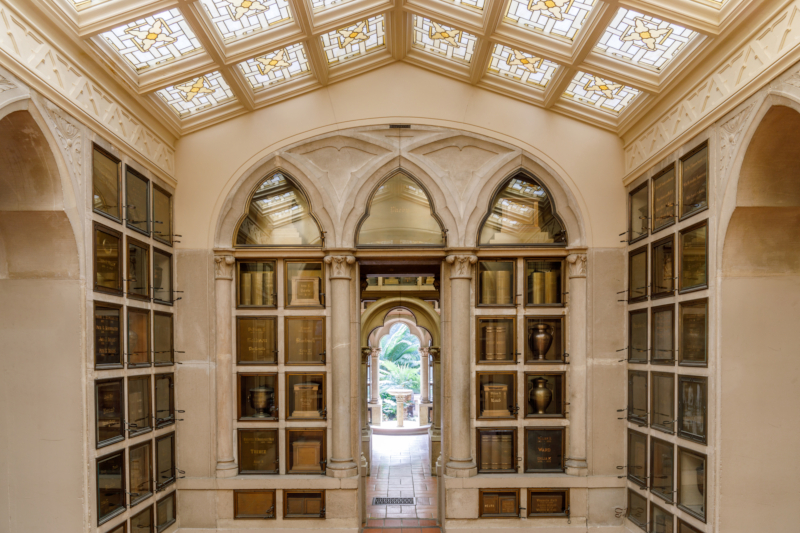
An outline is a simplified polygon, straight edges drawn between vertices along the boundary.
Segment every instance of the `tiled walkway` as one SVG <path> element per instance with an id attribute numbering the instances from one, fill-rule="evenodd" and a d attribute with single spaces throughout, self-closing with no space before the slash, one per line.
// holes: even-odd
<path id="1" fill-rule="evenodd" d="M 371 476 L 367 479 L 368 520 L 363 533 L 434 533 L 440 531 L 436 525 L 437 501 L 437 478 L 431 476 L 428 447 L 428 439 L 427 435 L 411 436 L 397 436 L 373 435 Z M 373 497 L 414 497 L 416 505 L 372 505 Z"/>

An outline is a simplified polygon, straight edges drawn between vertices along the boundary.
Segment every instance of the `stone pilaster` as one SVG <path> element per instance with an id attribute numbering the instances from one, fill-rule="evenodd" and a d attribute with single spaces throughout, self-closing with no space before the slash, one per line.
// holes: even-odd
<path id="1" fill-rule="evenodd" d="M 333 409 L 328 411 L 332 417 L 332 455 L 327 467 L 327 475 L 336 478 L 356 476 L 358 472 L 352 453 L 351 408 L 350 348 L 351 334 L 350 330 L 351 312 L 351 267 L 355 262 L 354 256 L 326 256 L 324 260 L 330 266 L 332 351 L 331 366 L 331 384 Z"/>
<path id="2" fill-rule="evenodd" d="M 421 384 L 420 391 L 420 406 L 419 421 L 420 425 L 426 425 L 430 423 L 429 416 L 429 408 L 431 404 L 429 393 L 429 347 L 420 347 L 420 367 L 421 373 L 420 380 Z"/>
<path id="3" fill-rule="evenodd" d="M 372 387 L 368 407 L 371 413 L 372 421 L 372 425 L 380 426 L 382 419 L 382 402 L 380 396 L 380 381 L 379 364 L 380 348 L 372 348 L 370 352 L 370 368 Z"/>
<path id="4" fill-rule="evenodd" d="M 569 390 L 570 418 L 568 455 L 566 461 L 566 470 L 568 475 L 584 476 L 588 475 L 588 468 L 586 448 L 587 438 L 586 414 L 587 410 L 587 364 L 586 341 L 587 317 L 587 254 L 571 254 L 567 258 L 569 285 L 568 312 L 569 350 L 569 374 L 570 385 Z"/>
<path id="5" fill-rule="evenodd" d="M 232 303 L 231 298 L 235 259 L 232 255 L 214 256 L 215 266 L 216 326 L 216 369 L 215 373 L 216 383 L 217 433 L 217 460 L 216 471 L 217 477 L 232 477 L 238 475 L 238 466 L 234 460 L 233 447 L 233 398 L 232 383 L 233 379 L 232 354 Z"/>

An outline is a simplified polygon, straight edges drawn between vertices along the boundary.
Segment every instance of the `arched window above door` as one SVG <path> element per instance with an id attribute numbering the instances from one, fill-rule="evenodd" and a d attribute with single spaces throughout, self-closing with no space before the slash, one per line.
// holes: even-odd
<path id="1" fill-rule="evenodd" d="M 359 226 L 356 242 L 358 246 L 445 246 L 445 237 L 442 227 L 434 212 L 433 207 L 427 192 L 416 180 L 402 173 L 398 173 L 385 181 L 376 189 L 370 200 L 366 214 Z"/>
<path id="2" fill-rule="evenodd" d="M 247 210 L 239 224 L 236 234 L 235 246 L 322 246 L 322 233 L 312 213 L 310 204 L 305 194 L 292 180 L 280 172 L 276 172 L 264 180 L 257 186 L 248 203 Z"/>
<path id="3" fill-rule="evenodd" d="M 479 245 L 565 245 L 567 241 L 565 229 L 557 214 L 550 195 L 544 187 L 524 174 L 518 174 L 510 179 L 501 187 L 492 200 L 491 207 L 484 221 L 479 234 Z"/>

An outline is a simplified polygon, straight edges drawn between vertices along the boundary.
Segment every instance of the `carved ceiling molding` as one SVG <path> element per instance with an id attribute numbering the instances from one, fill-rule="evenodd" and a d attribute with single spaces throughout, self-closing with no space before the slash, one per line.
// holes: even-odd
<path id="1" fill-rule="evenodd" d="M 0 76 L 0 93 L 5 92 L 5 91 L 17 88 L 17 85 L 12 82 L 1 75 Z"/>
<path id="2" fill-rule="evenodd" d="M 66 159 L 70 166 L 76 178 L 81 182 L 83 177 L 82 170 L 83 166 L 82 161 L 83 139 L 81 132 L 81 128 L 70 120 L 71 117 L 65 113 L 57 106 L 48 100 L 44 100 L 43 105 L 45 115 L 56 133 Z"/>

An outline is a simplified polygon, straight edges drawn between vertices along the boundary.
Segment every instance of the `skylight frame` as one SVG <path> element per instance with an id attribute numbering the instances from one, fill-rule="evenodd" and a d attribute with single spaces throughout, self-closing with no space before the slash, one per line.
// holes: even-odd
<path id="1" fill-rule="evenodd" d="M 555 73 L 561 65 L 541 57 L 497 43 L 493 47 L 490 57 L 487 73 L 493 77 L 511 81 L 517 84 L 543 91 L 552 80 Z M 513 64 L 523 59 L 533 62 L 534 73 L 526 64 Z"/>
<path id="2" fill-rule="evenodd" d="M 470 64 L 477 42 L 477 37 L 465 31 L 443 24 L 420 15 L 414 14 L 412 18 L 412 47 L 435 57 L 442 58 L 466 65 Z M 457 48 L 451 43 L 458 43 Z M 445 35 L 437 39 L 437 35 Z"/>
<path id="3" fill-rule="evenodd" d="M 201 5 L 210 23 L 223 43 L 227 44 L 239 41 L 289 23 L 294 20 L 288 0 L 257 0 L 245 11 L 232 5 L 226 0 L 200 0 Z M 269 19 L 269 14 L 276 14 L 282 18 Z M 258 5 L 267 9 L 259 10 Z"/>
<path id="4" fill-rule="evenodd" d="M 324 34 L 319 37 L 327 60 L 328 66 L 332 68 L 347 62 L 370 55 L 386 48 L 386 18 L 382 13 L 366 19 L 361 20 L 342 28 Z M 354 38 L 350 34 L 358 34 Z M 366 39 L 360 37 L 366 35 Z"/>
<path id="5" fill-rule="evenodd" d="M 251 90 L 256 94 L 293 80 L 302 78 L 311 74 L 309 59 L 303 44 L 299 42 L 239 63 L 237 68 L 246 81 Z M 289 62 L 289 66 L 281 65 Z M 282 52 L 280 59 L 277 56 Z M 273 66 L 272 61 L 277 61 Z"/>
<path id="6" fill-rule="evenodd" d="M 583 106 L 595 109 L 614 116 L 620 116 L 636 99 L 641 97 L 643 93 L 636 89 L 600 76 L 594 75 L 580 70 L 570 82 L 562 96 L 566 100 L 575 102 Z"/>
<path id="7" fill-rule="evenodd" d="M 591 12 L 600 4 L 600 0 L 511 0 L 503 16 L 504 23 L 555 39 L 573 43 L 589 19 Z M 548 8 L 550 2 L 555 4 L 554 8 Z M 556 18 L 560 12 L 561 19 Z"/>
<path id="8" fill-rule="evenodd" d="M 187 80 L 159 90 L 153 93 L 158 100 L 172 111 L 178 119 L 183 120 L 236 100 L 231 88 L 220 71 L 214 71 L 207 74 Z M 202 79 L 206 80 L 201 88 L 212 89 L 212 93 L 205 93 L 201 90 L 196 92 L 195 96 L 191 96 L 192 91 L 181 90 L 181 88 L 192 86 L 199 88 L 198 82 Z"/>

